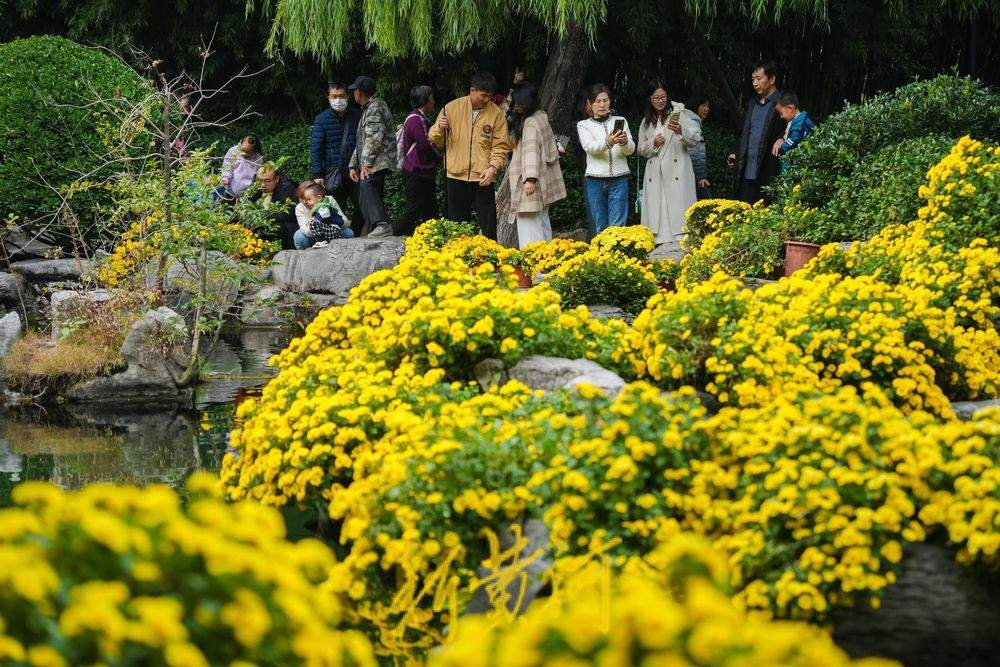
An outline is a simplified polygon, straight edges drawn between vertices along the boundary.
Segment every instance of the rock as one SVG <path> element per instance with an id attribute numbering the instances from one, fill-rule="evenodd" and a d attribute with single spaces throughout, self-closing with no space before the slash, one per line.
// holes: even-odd
<path id="1" fill-rule="evenodd" d="M 335 295 L 314 293 L 311 292 L 304 295 L 310 306 L 315 308 L 317 312 L 335 305 L 341 305 L 346 301 Z"/>
<path id="2" fill-rule="evenodd" d="M 601 320 L 618 319 L 630 324 L 634 321 L 636 316 L 634 314 L 626 313 L 621 307 L 605 304 L 587 305 L 591 318 Z"/>
<path id="3" fill-rule="evenodd" d="M 22 298 L 27 300 L 27 283 L 23 276 L 16 274 L 0 272 L 0 306 L 4 306 L 11 309 L 20 308 Z"/>
<path id="4" fill-rule="evenodd" d="M 239 295 L 239 286 L 232 277 L 238 263 L 219 251 L 209 251 L 206 256 L 207 264 L 206 292 L 213 306 L 210 310 L 216 313 L 229 311 L 237 302 Z M 200 292 L 200 281 L 196 261 L 185 262 L 172 261 L 167 267 L 163 283 L 166 304 L 182 310 L 188 310 L 191 300 Z M 147 285 L 152 286 L 151 280 L 155 282 L 154 272 L 150 271 L 151 277 L 147 279 Z"/>
<path id="5" fill-rule="evenodd" d="M 128 366 L 125 371 L 111 376 L 99 377 L 74 385 L 65 393 L 69 401 L 89 403 L 97 402 L 119 406 L 171 405 L 191 401 L 191 390 L 177 386 L 188 363 L 188 332 L 183 320 L 177 313 L 165 307 L 149 311 L 130 328 L 120 351 Z"/>
<path id="6" fill-rule="evenodd" d="M 477 576 L 484 583 L 476 589 L 466 609 L 466 613 L 476 614 L 489 612 L 495 608 L 494 602 L 503 602 L 509 612 L 522 613 L 539 594 L 545 584 L 543 574 L 553 566 L 549 550 L 550 541 L 548 529 L 541 520 L 530 519 L 522 524 L 503 524 L 498 532 L 500 553 L 514 549 L 517 543 L 515 530 L 519 530 L 524 543 L 513 562 L 499 562 L 499 572 L 480 566 L 477 570 Z M 522 579 L 521 572 L 528 576 Z"/>
<path id="7" fill-rule="evenodd" d="M 718 413 L 721 408 L 721 405 L 715 396 L 704 391 L 697 390 L 696 393 L 699 400 L 706 409 L 709 415 L 713 415 Z"/>
<path id="8" fill-rule="evenodd" d="M 995 665 L 1000 646 L 1000 589 L 996 578 L 955 563 L 953 551 L 941 545 L 918 543 L 907 545 L 898 581 L 886 589 L 879 611 L 864 607 L 836 610 L 831 616 L 834 640 L 854 658 L 877 656 L 898 660 L 908 667 L 937 667 L 943 665 Z"/>
<path id="9" fill-rule="evenodd" d="M 92 266 L 90 260 L 80 259 L 54 259 L 50 260 L 28 260 L 12 263 L 11 270 L 15 273 L 22 275 L 30 282 L 37 283 L 43 283 L 59 281 L 79 281 L 81 277 L 91 272 Z"/>
<path id="10" fill-rule="evenodd" d="M 658 245 L 648 255 L 648 259 L 657 260 L 669 259 L 679 262 L 686 252 L 681 246 L 680 241 L 669 241 Z"/>
<path id="11" fill-rule="evenodd" d="M 16 312 L 10 312 L 0 318 L 0 359 L 5 358 L 13 345 L 21 336 L 23 331 L 21 320 Z"/>
<path id="12" fill-rule="evenodd" d="M 564 386 L 567 388 L 572 388 L 582 384 L 586 384 L 591 385 L 600 389 L 610 398 L 615 398 L 626 385 L 624 380 L 614 372 L 601 368 L 600 370 L 587 373 L 574 378 L 568 381 Z"/>
<path id="13" fill-rule="evenodd" d="M 48 242 L 53 240 L 45 234 L 30 234 L 17 224 L 4 230 L 2 241 L 8 260 L 15 261 L 36 258 L 50 257 L 61 250 Z"/>
<path id="14" fill-rule="evenodd" d="M 778 281 L 752 277 L 741 278 L 748 289 L 755 290 L 763 286 L 777 282 Z"/>
<path id="15" fill-rule="evenodd" d="M 66 323 L 79 316 L 81 311 L 86 305 L 104 302 L 110 300 L 114 294 L 109 290 L 103 288 L 98 290 L 82 291 L 61 290 L 52 293 L 50 299 L 51 338 L 54 342 L 61 337 L 63 327 Z"/>
<path id="16" fill-rule="evenodd" d="M 587 382 L 596 386 L 612 388 L 617 387 L 614 394 L 625 384 L 621 378 L 592 361 L 583 359 L 570 359 L 541 356 L 533 356 L 522 359 L 508 371 L 510 379 L 519 381 L 531 388 L 551 391 L 572 386 L 581 382 Z"/>
<path id="17" fill-rule="evenodd" d="M 584 242 L 589 242 L 589 232 L 587 228 L 583 227 L 560 233 L 555 235 L 555 238 L 561 238 Z"/>
<path id="18" fill-rule="evenodd" d="M 953 402 L 951 406 L 957 418 L 966 421 L 971 420 L 976 412 L 980 410 L 992 407 L 1000 407 L 1000 399 L 992 399 L 994 400 L 973 401 Z"/>
<path id="19" fill-rule="evenodd" d="M 373 239 L 366 238 L 337 240 L 324 248 L 318 249 L 281 251 L 274 258 L 271 269 L 272 281 L 284 290 L 299 293 L 308 292 L 333 295 L 340 299 L 339 303 L 344 303 L 351 289 L 367 276 L 379 270 L 390 268 L 397 264 L 403 253 L 403 237 L 384 237 Z"/>
<path id="20" fill-rule="evenodd" d="M 483 391 L 487 391 L 494 386 L 502 386 L 507 383 L 509 379 L 505 365 L 500 359 L 485 359 L 474 366 L 474 374 Z"/>
<path id="21" fill-rule="evenodd" d="M 248 326 L 260 327 L 265 326 L 269 327 L 285 325 L 291 323 L 295 318 L 296 304 L 292 295 L 273 285 L 267 285 L 245 297 L 240 315 L 241 321 Z"/>

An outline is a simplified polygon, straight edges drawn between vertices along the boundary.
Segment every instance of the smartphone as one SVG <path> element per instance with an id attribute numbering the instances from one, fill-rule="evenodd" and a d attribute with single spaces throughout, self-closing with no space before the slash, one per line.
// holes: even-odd
<path id="1" fill-rule="evenodd" d="M 623 131 L 625 126 L 625 118 L 619 118 L 614 121 L 613 129 L 613 133 L 617 133 Z"/>

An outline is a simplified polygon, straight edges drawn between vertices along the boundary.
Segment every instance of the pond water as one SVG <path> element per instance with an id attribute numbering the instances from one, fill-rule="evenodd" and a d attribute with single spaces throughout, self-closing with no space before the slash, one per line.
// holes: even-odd
<path id="1" fill-rule="evenodd" d="M 124 412 L 77 406 L 0 410 L 0 507 L 9 505 L 12 488 L 23 480 L 49 480 L 66 489 L 74 489 L 99 481 L 141 484 L 164 483 L 177 488 L 191 471 L 198 469 L 218 470 L 227 447 L 237 405 L 248 396 L 255 394 L 276 371 L 266 363 L 270 357 L 284 348 L 293 334 L 286 330 L 246 330 L 222 335 L 206 356 L 207 381 L 197 389 L 195 408 L 155 412 Z"/>

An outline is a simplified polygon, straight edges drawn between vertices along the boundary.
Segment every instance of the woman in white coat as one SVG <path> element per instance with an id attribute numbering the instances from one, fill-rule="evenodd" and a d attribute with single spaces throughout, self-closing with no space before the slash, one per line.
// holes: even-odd
<path id="1" fill-rule="evenodd" d="M 646 87 L 648 102 L 646 114 L 640 125 L 638 140 L 638 152 L 647 159 L 642 194 L 641 223 L 654 233 L 657 244 L 665 243 L 678 244 L 684 234 L 685 212 L 697 199 L 695 176 L 688 150 L 702 140 L 701 128 L 683 113 L 684 105 L 669 101 L 665 82 L 653 80 Z"/>

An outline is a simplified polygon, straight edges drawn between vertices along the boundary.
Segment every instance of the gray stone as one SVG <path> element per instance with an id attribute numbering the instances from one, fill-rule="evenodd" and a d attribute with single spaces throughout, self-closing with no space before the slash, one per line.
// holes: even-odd
<path id="1" fill-rule="evenodd" d="M 284 291 L 279 287 L 272 285 L 266 285 L 245 297 L 240 315 L 241 320 L 246 326 L 261 327 L 271 327 L 289 324 L 294 320 L 297 303 L 295 296 Z"/>
<path id="2" fill-rule="evenodd" d="M 0 359 L 5 358 L 13 345 L 22 336 L 22 324 L 19 315 L 13 311 L 0 318 Z"/>
<path id="3" fill-rule="evenodd" d="M 479 362 L 474 368 L 474 374 L 481 388 L 486 391 L 495 386 L 503 386 L 509 379 L 505 365 L 501 360 L 491 358 Z"/>
<path id="4" fill-rule="evenodd" d="M 476 589 L 466 609 L 466 613 L 477 614 L 489 612 L 495 608 L 495 603 L 502 603 L 509 612 L 523 613 L 538 595 L 545 583 L 543 575 L 553 565 L 549 550 L 550 541 L 548 529 L 542 521 L 530 518 L 527 522 L 515 524 L 520 527 L 521 539 L 525 542 L 517 555 L 517 563 L 509 562 L 499 563 L 498 571 L 481 566 L 477 570 L 477 577 L 484 582 Z M 513 524 L 505 523 L 498 530 L 499 548 L 501 552 L 512 550 L 517 544 Z"/>
<path id="5" fill-rule="evenodd" d="M 304 296 L 309 304 L 317 310 L 317 312 L 335 305 L 342 305 L 346 302 L 346 298 L 335 295 L 314 293 L 306 293 Z"/>
<path id="6" fill-rule="evenodd" d="M 52 240 L 46 234 L 30 234 L 17 224 L 4 231 L 2 241 L 8 260 L 15 261 L 27 259 L 51 257 L 60 250 L 48 242 Z"/>
<path id="7" fill-rule="evenodd" d="M 626 313 L 621 307 L 605 304 L 587 305 L 591 318 L 601 320 L 618 319 L 630 324 L 634 321 L 636 316 L 634 314 Z"/>
<path id="8" fill-rule="evenodd" d="M 670 259 L 678 262 L 687 253 L 681 246 L 680 241 L 669 241 L 657 245 L 648 255 L 648 259 L 655 260 Z"/>
<path id="9" fill-rule="evenodd" d="M 834 640 L 854 658 L 877 656 L 898 660 L 908 667 L 936 667 L 946 665 L 995 665 L 1000 649 L 1000 588 L 996 577 L 955 563 L 954 551 L 941 545 L 918 543 L 906 545 L 898 581 L 886 589 L 880 609 L 874 611 L 862 603 L 854 608 L 836 610 L 831 616 Z"/>
<path id="10" fill-rule="evenodd" d="M 530 356 L 521 360 L 508 371 L 510 379 L 519 381 L 531 388 L 552 391 L 567 387 L 575 378 L 589 377 L 594 379 L 601 378 L 601 382 L 612 383 L 611 377 L 598 375 L 604 373 L 612 373 L 593 361 L 582 359 L 570 359 L 542 356 Z"/>
<path id="11" fill-rule="evenodd" d="M 589 233 L 587 228 L 583 227 L 559 233 L 555 235 L 555 238 L 561 238 L 584 242 L 589 242 Z"/>
<path id="12" fill-rule="evenodd" d="M 777 282 L 776 280 L 750 277 L 741 278 L 748 289 L 755 290 L 763 286 Z"/>
<path id="13" fill-rule="evenodd" d="M 90 273 L 92 268 L 91 261 L 83 259 L 54 259 L 50 260 L 25 260 L 11 264 L 12 271 L 25 277 L 29 282 L 38 283 L 45 283 L 57 281 L 79 281 L 81 277 Z"/>
<path id="14" fill-rule="evenodd" d="M 304 250 L 288 250 L 279 252 L 274 258 L 271 269 L 272 281 L 284 290 L 299 293 L 307 292 L 334 295 L 346 300 L 351 289 L 369 275 L 377 271 L 395 266 L 403 255 L 403 237 L 383 237 L 374 239 L 366 238 L 336 240 L 324 248 Z"/>
<path id="15" fill-rule="evenodd" d="M 215 312 L 226 312 L 236 304 L 239 296 L 239 285 L 232 279 L 233 271 L 236 267 L 236 262 L 223 253 L 211 250 L 207 255 L 206 291 Z M 200 291 L 200 279 L 196 261 L 183 262 L 173 261 L 167 267 L 163 284 L 167 304 L 186 311 L 191 301 Z"/>
<path id="16" fill-rule="evenodd" d="M 600 389 L 610 398 L 616 397 L 625 386 L 626 382 L 614 372 L 601 368 L 598 370 L 589 372 L 571 379 L 564 386 L 567 388 L 573 388 L 579 385 L 584 384 L 590 385 Z"/>
<path id="17" fill-rule="evenodd" d="M 972 419 L 975 413 L 983 409 L 994 407 L 1000 407 L 1000 399 L 992 399 L 994 400 L 973 401 L 953 402 L 951 406 L 958 419 L 968 421 Z"/>
<path id="18" fill-rule="evenodd" d="M 110 290 L 104 289 L 84 291 L 59 290 L 51 294 L 50 301 L 51 337 L 53 341 L 57 340 L 61 337 L 63 327 L 66 323 L 79 316 L 83 308 L 90 304 L 102 303 L 111 299 L 113 294 Z"/>
<path id="19" fill-rule="evenodd" d="M 71 401 L 88 403 L 97 402 L 119 406 L 152 405 L 164 405 L 191 402 L 191 389 L 177 387 L 190 358 L 187 346 L 188 332 L 183 320 L 177 313 L 164 306 L 144 314 L 130 329 L 121 348 L 121 353 L 128 365 L 125 371 L 109 376 L 95 378 L 75 385 L 66 392 L 66 398 Z"/>
<path id="20" fill-rule="evenodd" d="M 23 276 L 15 274 L 0 272 L 0 306 L 4 306 L 10 308 L 20 308 L 21 298 L 27 299 L 27 283 Z"/>

